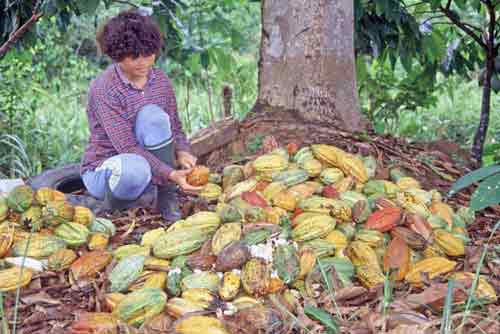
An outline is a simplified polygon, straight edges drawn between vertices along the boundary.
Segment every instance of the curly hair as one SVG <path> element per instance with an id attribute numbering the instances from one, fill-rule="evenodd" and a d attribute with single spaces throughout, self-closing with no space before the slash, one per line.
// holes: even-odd
<path id="1" fill-rule="evenodd" d="M 125 11 L 110 19 L 98 32 L 96 38 L 99 49 L 113 60 L 119 62 L 128 57 L 136 58 L 140 56 L 148 56 L 155 54 L 158 56 L 164 45 L 163 37 L 158 25 L 151 17 L 142 15 L 135 11 Z"/>

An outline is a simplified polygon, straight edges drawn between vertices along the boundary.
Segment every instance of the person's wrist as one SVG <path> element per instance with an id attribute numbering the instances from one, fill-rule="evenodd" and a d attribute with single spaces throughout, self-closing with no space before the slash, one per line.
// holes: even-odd
<path id="1" fill-rule="evenodd" d="M 167 177 L 169 181 L 176 182 L 176 175 L 175 170 L 174 170 L 170 171 L 170 172 Z"/>

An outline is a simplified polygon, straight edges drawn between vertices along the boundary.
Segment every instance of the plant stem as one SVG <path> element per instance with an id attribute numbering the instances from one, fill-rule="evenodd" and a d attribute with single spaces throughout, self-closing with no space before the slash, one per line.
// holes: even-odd
<path id="1" fill-rule="evenodd" d="M 19 305 L 20 295 L 21 285 L 20 287 L 21 279 L 23 274 L 25 261 L 33 233 L 33 228 L 32 228 L 28 237 L 25 250 L 24 251 L 21 264 L 21 268 L 19 276 L 17 285 L 15 302 L 14 311 L 13 325 L 13 329 L 12 334 L 16 334 L 17 323 L 18 309 Z"/>

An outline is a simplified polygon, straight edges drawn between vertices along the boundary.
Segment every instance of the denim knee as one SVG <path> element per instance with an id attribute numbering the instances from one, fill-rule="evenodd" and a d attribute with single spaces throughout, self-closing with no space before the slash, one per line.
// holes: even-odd
<path id="1" fill-rule="evenodd" d="M 136 154 L 120 154 L 106 160 L 96 171 L 107 169 L 111 170 L 109 177 L 107 179 L 108 186 L 114 196 L 119 199 L 124 200 L 134 200 L 140 197 L 150 182 L 152 177 L 151 167 L 145 158 Z"/>
<path id="2" fill-rule="evenodd" d="M 137 115 L 135 127 L 135 135 L 140 145 L 145 148 L 149 148 L 164 144 L 172 139 L 172 132 L 170 118 L 168 114 L 161 108 L 157 105 L 153 104 L 148 104 L 139 111 Z"/>

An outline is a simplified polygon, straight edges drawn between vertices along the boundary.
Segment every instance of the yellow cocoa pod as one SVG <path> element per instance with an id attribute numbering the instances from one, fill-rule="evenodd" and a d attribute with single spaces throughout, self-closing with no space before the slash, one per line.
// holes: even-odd
<path id="1" fill-rule="evenodd" d="M 165 229 L 160 227 L 152 230 L 150 230 L 144 233 L 141 239 L 141 245 L 144 246 L 149 247 L 153 247 L 154 244 L 159 237 L 165 233 Z"/>
<path id="2" fill-rule="evenodd" d="M 88 226 L 94 221 L 95 217 L 93 213 L 89 208 L 81 206 L 76 206 L 75 205 L 74 210 L 73 222 Z"/>
<path id="3" fill-rule="evenodd" d="M 409 213 L 418 215 L 424 219 L 430 216 L 431 214 L 430 210 L 428 209 L 426 205 L 417 203 L 407 203 L 403 205 L 403 208 Z"/>
<path id="4" fill-rule="evenodd" d="M 50 188 L 46 187 L 42 187 L 37 190 L 35 194 L 35 200 L 41 205 L 45 205 L 49 202 L 54 200 L 54 190 Z"/>
<path id="5" fill-rule="evenodd" d="M 431 258 L 427 258 L 416 263 L 410 270 L 405 277 L 406 281 L 415 285 L 420 286 L 422 282 L 421 274 L 426 273 L 430 279 L 449 272 L 453 270 L 457 263 L 446 258 L 442 257 L 433 257 Z"/>
<path id="6" fill-rule="evenodd" d="M 458 226 L 454 227 L 452 229 L 453 234 L 456 234 L 460 236 L 461 237 L 468 238 L 468 232 L 466 228 Z"/>
<path id="7" fill-rule="evenodd" d="M 480 276 L 479 278 L 477 287 L 474 294 L 478 299 L 482 299 L 482 301 L 488 303 L 492 303 L 496 302 L 497 298 L 497 294 L 496 293 L 495 288 L 486 281 L 486 279 Z M 464 285 L 471 285 L 475 277 L 475 274 L 470 272 L 459 272 L 451 274 L 450 278 L 464 283 Z"/>
<path id="8" fill-rule="evenodd" d="M 452 227 L 453 223 L 453 217 L 454 213 L 452 208 L 447 204 L 442 202 L 433 202 L 430 207 L 430 212 L 438 216 L 447 222 L 448 226 Z"/>
<path id="9" fill-rule="evenodd" d="M 135 282 L 130 285 L 128 289 L 131 291 L 139 290 L 143 288 L 154 288 L 165 289 L 167 278 L 167 272 L 157 272 L 148 270 L 143 272 Z"/>
<path id="10" fill-rule="evenodd" d="M 53 193 L 54 201 L 62 201 L 66 200 L 66 197 L 64 193 L 57 190 L 54 190 Z"/>
<path id="11" fill-rule="evenodd" d="M 420 184 L 415 178 L 409 177 L 401 177 L 396 183 L 399 188 L 399 189 L 404 190 L 412 188 L 421 188 Z"/>
<path id="12" fill-rule="evenodd" d="M 361 160 L 355 156 L 351 154 L 347 154 L 340 160 L 340 164 L 339 168 L 347 175 L 351 175 L 356 181 L 360 183 L 364 183 L 368 181 L 368 172 L 365 166 Z"/>
<path id="13" fill-rule="evenodd" d="M 433 189 L 428 192 L 431 194 L 431 199 L 433 203 L 438 202 L 442 202 L 442 198 L 443 199 L 441 194 L 437 189 Z"/>
<path id="14" fill-rule="evenodd" d="M 343 179 L 344 179 L 344 173 L 338 168 L 325 168 L 321 173 L 319 179 L 320 177 L 321 182 L 327 185 L 335 184 L 339 182 Z"/>
<path id="15" fill-rule="evenodd" d="M 266 154 L 259 157 L 254 161 L 253 166 L 257 173 L 268 172 L 276 172 L 284 170 L 288 167 L 288 162 L 283 155 L 275 154 Z"/>
<path id="16" fill-rule="evenodd" d="M 15 231 L 13 226 L 12 228 L 11 226 L 10 231 L 0 232 L 0 258 L 3 258 L 9 251 L 14 241 L 14 235 Z"/>
<path id="17" fill-rule="evenodd" d="M 234 241 L 240 240 L 242 232 L 240 223 L 228 223 L 221 225 L 214 235 L 212 239 L 212 251 L 216 256 L 220 253 L 225 246 Z"/>
<path id="18" fill-rule="evenodd" d="M 180 334 L 198 334 L 202 333 L 219 334 L 230 334 L 226 330 L 222 322 L 216 318 L 212 317 L 197 315 L 192 315 L 194 316 L 187 317 L 179 321 L 175 326 L 175 331 Z"/>
<path id="19" fill-rule="evenodd" d="M 104 250 L 107 248 L 109 241 L 109 235 L 102 233 L 97 232 L 99 233 L 93 233 L 90 238 L 89 241 L 88 246 L 89 250 Z"/>
<path id="20" fill-rule="evenodd" d="M 270 294 L 274 294 L 279 292 L 285 289 L 287 287 L 286 286 L 282 280 L 278 277 L 272 277 L 269 282 L 269 285 L 267 293 Z"/>
<path id="21" fill-rule="evenodd" d="M 353 241 L 347 248 L 347 255 L 351 260 L 352 263 L 356 266 L 370 266 L 379 268 L 381 270 L 379 262 L 378 257 L 374 249 L 372 248 L 366 243 L 358 241 Z"/>
<path id="22" fill-rule="evenodd" d="M 23 287 L 29 284 L 31 280 L 33 275 L 33 271 L 28 268 L 22 268 L 18 266 L 14 266 L 7 269 L 0 270 L 0 292 L 6 292 L 10 291 L 15 290 L 19 287 Z"/>
<path id="23" fill-rule="evenodd" d="M 153 257 L 147 257 L 144 263 L 144 269 L 165 271 L 169 270 L 170 266 L 170 261 Z"/>
<path id="24" fill-rule="evenodd" d="M 106 309 L 110 312 L 112 312 L 116 307 L 125 297 L 125 295 L 121 293 L 107 293 L 104 298 Z"/>
<path id="25" fill-rule="evenodd" d="M 340 168 L 342 160 L 346 157 L 347 153 L 341 149 L 331 145 L 321 144 L 311 145 L 311 148 L 315 157 L 319 160 L 331 166 Z"/>
<path id="26" fill-rule="evenodd" d="M 346 248 L 348 243 L 347 236 L 346 238 L 345 234 L 340 231 L 336 230 L 332 230 L 324 239 L 327 241 L 335 245 L 336 250 Z"/>
<path id="27" fill-rule="evenodd" d="M 206 309 L 214 305 L 218 305 L 218 298 L 213 292 L 206 288 L 191 288 L 183 291 L 181 297 L 188 300 L 201 305 Z"/>
<path id="28" fill-rule="evenodd" d="M 288 192 L 281 192 L 274 196 L 272 200 L 273 204 L 277 207 L 281 208 L 288 211 L 294 211 L 296 207 L 297 203 L 296 199 L 293 195 Z"/>
<path id="29" fill-rule="evenodd" d="M 363 242 L 369 245 L 370 247 L 375 248 L 381 247 L 384 243 L 384 233 L 381 232 L 376 230 L 362 229 L 361 229 L 356 232 L 355 236 L 355 240 Z"/>
<path id="30" fill-rule="evenodd" d="M 223 280 L 222 278 L 221 284 L 218 291 L 219 295 L 223 300 L 228 301 L 234 299 L 237 295 L 240 289 L 241 282 L 239 273 L 232 271 L 224 273 Z"/>
<path id="31" fill-rule="evenodd" d="M 221 222 L 221 218 L 217 213 L 209 211 L 200 211 L 188 217 L 184 220 L 178 221 L 171 225 L 166 230 L 167 234 L 174 231 L 191 229 L 192 228 L 200 231 L 201 232 L 212 233 L 216 231 L 219 226 Z M 159 242 L 160 238 L 155 241 Z M 166 235 L 162 235 L 162 239 L 163 237 Z"/>
<path id="32" fill-rule="evenodd" d="M 423 252 L 424 258 L 441 257 L 446 257 L 446 255 L 442 249 L 436 244 L 432 243 L 431 243 L 427 245 Z"/>
<path id="33" fill-rule="evenodd" d="M 232 301 L 233 306 L 235 306 L 238 311 L 240 311 L 246 308 L 251 308 L 262 304 L 259 300 L 249 296 L 243 295 L 245 296 L 239 296 Z"/>
<path id="34" fill-rule="evenodd" d="M 254 190 L 255 190 L 256 186 L 257 186 L 258 180 L 254 178 L 252 178 L 244 181 L 240 182 L 229 188 L 228 189 L 225 193 L 225 198 L 226 202 L 228 202 L 233 199 L 239 196 L 243 193 L 246 192 L 250 192 Z"/>
<path id="35" fill-rule="evenodd" d="M 287 211 L 281 208 L 277 207 L 268 207 L 264 209 L 265 212 L 266 222 L 274 224 L 279 225 L 282 217 L 286 215 L 287 215 Z"/>
<path id="36" fill-rule="evenodd" d="M 321 162 L 319 160 L 315 159 L 305 159 L 300 165 L 300 167 L 306 171 L 310 177 L 314 177 L 318 176 L 322 172 L 323 166 Z"/>
<path id="37" fill-rule="evenodd" d="M 113 252 L 113 257 L 117 259 L 119 261 L 124 258 L 129 256 L 136 255 L 141 255 L 146 256 L 146 257 L 150 255 L 150 248 L 148 247 L 141 246 L 134 244 L 130 244 L 128 245 L 124 245 L 119 247 L 115 250 Z"/>
<path id="38" fill-rule="evenodd" d="M 277 194 L 284 192 L 287 188 L 283 182 L 272 182 L 267 185 L 262 194 L 267 201 L 271 201 Z"/>
<path id="39" fill-rule="evenodd" d="M 244 264 L 241 276 L 241 280 L 242 286 L 246 293 L 255 296 L 265 296 L 268 292 L 270 281 L 270 271 L 268 266 L 266 262 L 259 258 L 252 258 Z"/>
<path id="40" fill-rule="evenodd" d="M 166 305 L 166 313 L 174 318 L 180 318 L 185 315 L 189 313 L 202 311 L 205 309 L 204 304 L 195 302 L 184 298 L 176 297 L 169 299 Z"/>
<path id="41" fill-rule="evenodd" d="M 298 207 L 305 212 L 312 212 L 329 215 L 334 208 L 341 207 L 340 202 L 342 201 L 335 199 L 322 197 L 315 195 L 308 198 L 304 199 L 298 203 Z"/>
<path id="42" fill-rule="evenodd" d="M 446 231 L 441 229 L 434 230 L 434 240 L 437 245 L 443 250 L 446 255 L 451 256 L 461 256 L 465 254 L 465 246 L 463 240 Z"/>
<path id="43" fill-rule="evenodd" d="M 288 189 L 288 193 L 295 198 L 297 202 L 298 202 L 311 196 L 316 192 L 317 186 L 315 183 L 311 182 L 306 182 L 295 185 Z"/>
<path id="44" fill-rule="evenodd" d="M 351 222 L 352 220 L 352 210 L 348 203 L 344 201 L 337 201 L 339 200 L 335 201 L 330 213 L 332 216 L 344 222 Z"/>
<path id="45" fill-rule="evenodd" d="M 332 231 L 335 227 L 336 222 L 334 218 L 330 216 L 326 215 L 313 215 L 296 224 L 292 231 L 292 237 L 294 241 L 301 242 L 323 237 Z"/>
<path id="46" fill-rule="evenodd" d="M 368 265 L 362 265 L 357 267 L 356 268 L 356 276 L 364 287 L 371 289 L 375 287 L 380 284 L 384 283 L 385 279 L 384 275 L 381 270 L 378 266 Z"/>
<path id="47" fill-rule="evenodd" d="M 62 271 L 70 267 L 73 262 L 78 258 L 76 253 L 72 250 L 68 249 L 60 249 L 48 257 L 48 269 L 54 271 Z"/>
<path id="48" fill-rule="evenodd" d="M 311 248 L 303 248 L 300 252 L 300 257 L 299 261 L 300 267 L 300 271 L 298 277 L 298 279 L 302 279 L 313 270 L 314 266 L 315 265 L 317 256 L 315 251 Z"/>
<path id="49" fill-rule="evenodd" d="M 202 189 L 199 194 L 199 196 L 209 202 L 215 201 L 221 196 L 222 192 L 222 187 L 216 184 L 212 183 L 207 183 Z"/>
<path id="50" fill-rule="evenodd" d="M 335 189 L 340 193 L 342 193 L 351 190 L 355 185 L 355 181 L 353 177 L 351 176 L 347 176 L 338 182 L 334 184 Z"/>

